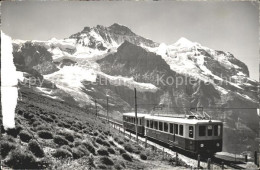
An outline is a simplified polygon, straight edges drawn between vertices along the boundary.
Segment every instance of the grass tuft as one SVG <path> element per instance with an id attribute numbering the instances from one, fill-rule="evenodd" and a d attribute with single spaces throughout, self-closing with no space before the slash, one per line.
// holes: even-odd
<path id="1" fill-rule="evenodd" d="M 54 143 L 55 143 L 61 146 L 62 145 L 68 145 L 69 143 L 63 136 L 57 135 L 56 136 L 55 135 L 53 139 Z"/>
<path id="2" fill-rule="evenodd" d="M 9 141 L 1 141 L 0 144 L 1 157 L 4 158 L 7 156 L 10 151 L 15 149 L 16 148 L 15 144 L 14 144 Z"/>
<path id="3" fill-rule="evenodd" d="M 44 130 L 42 130 L 38 132 L 38 136 L 41 138 L 46 139 L 53 139 L 53 134 L 51 132 Z"/>
<path id="4" fill-rule="evenodd" d="M 74 142 L 74 137 L 72 133 L 67 131 L 62 131 L 64 132 L 58 132 L 58 134 L 64 136 L 66 140 L 71 141 L 69 142 Z"/>
<path id="5" fill-rule="evenodd" d="M 97 152 L 99 155 L 108 156 L 109 156 L 109 154 L 107 150 L 103 148 L 99 149 L 98 148 Z"/>
<path id="6" fill-rule="evenodd" d="M 114 163 L 109 157 L 105 156 L 104 156 L 100 158 L 100 162 L 103 164 L 108 165 L 114 165 Z"/>
<path id="7" fill-rule="evenodd" d="M 43 155 L 45 155 L 43 150 L 40 146 L 39 143 L 38 143 L 34 140 L 30 140 L 30 142 L 28 144 L 28 148 L 35 156 L 40 158 L 43 157 L 45 156 Z"/>
<path id="8" fill-rule="evenodd" d="M 29 133 L 25 131 L 21 131 L 19 134 L 20 140 L 27 143 L 31 140 L 29 139 L 32 139 L 32 135 Z"/>
<path id="9" fill-rule="evenodd" d="M 105 146 L 110 147 L 110 145 L 107 141 L 102 139 L 99 137 L 96 139 L 96 142 L 100 144 Z"/>
<path id="10" fill-rule="evenodd" d="M 9 159 L 4 163 L 10 167 L 16 169 L 39 169 L 38 163 L 37 162 L 34 156 L 29 152 L 28 151 L 16 148 L 16 149 L 11 152 L 10 155 Z"/>
<path id="11" fill-rule="evenodd" d="M 54 154 L 53 152 L 53 156 L 57 158 L 64 158 L 73 157 L 72 153 L 65 149 L 63 149 L 59 148 L 59 150 L 58 148 Z"/>
<path id="12" fill-rule="evenodd" d="M 110 147 L 106 150 L 111 154 L 115 154 L 115 150 L 112 148 Z"/>
<path id="13" fill-rule="evenodd" d="M 142 160 L 147 160 L 147 155 L 143 153 L 142 154 L 141 152 L 140 157 Z"/>
<path id="14" fill-rule="evenodd" d="M 93 154 L 95 154 L 95 149 L 93 145 L 93 144 L 88 141 L 86 141 L 86 140 L 82 142 L 82 146 L 83 145 Z"/>
<path id="15" fill-rule="evenodd" d="M 122 156 L 125 160 L 132 162 L 132 158 L 129 154 L 125 153 L 123 153 Z"/>

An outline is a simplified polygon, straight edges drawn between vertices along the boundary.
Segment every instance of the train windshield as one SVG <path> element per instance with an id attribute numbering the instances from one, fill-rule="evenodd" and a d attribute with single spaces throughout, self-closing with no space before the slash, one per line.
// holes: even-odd
<path id="1" fill-rule="evenodd" d="M 189 126 L 189 138 L 193 138 L 194 131 L 194 127 L 193 126 Z"/>
<path id="2" fill-rule="evenodd" d="M 221 134 L 221 125 L 200 125 L 199 128 L 199 136 L 214 136 L 212 135 L 216 136 L 220 136 Z"/>
<path id="3" fill-rule="evenodd" d="M 208 133 L 208 136 L 212 136 L 213 130 L 212 124 L 211 126 L 210 124 L 207 128 L 209 129 L 207 129 Z"/>
<path id="4" fill-rule="evenodd" d="M 206 136 L 206 126 L 199 126 L 199 136 Z"/>
<path id="5" fill-rule="evenodd" d="M 221 132 L 221 126 L 219 125 L 214 125 L 214 136 L 220 136 Z"/>

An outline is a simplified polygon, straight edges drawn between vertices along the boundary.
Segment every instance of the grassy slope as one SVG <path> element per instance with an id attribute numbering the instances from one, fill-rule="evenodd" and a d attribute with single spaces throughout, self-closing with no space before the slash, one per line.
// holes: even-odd
<path id="1" fill-rule="evenodd" d="M 19 100 L 16 111 L 16 129 L 7 131 L 1 130 L 1 154 L 2 166 L 23 169 L 36 168 L 67 169 L 82 169 L 86 168 L 101 169 L 156 169 L 160 168 L 167 169 L 173 168 L 170 164 L 171 160 L 166 160 L 162 161 L 162 155 L 155 153 L 149 149 L 145 149 L 125 138 L 114 129 L 109 130 L 106 124 L 100 120 L 95 118 L 91 112 L 82 110 L 82 109 L 66 103 L 54 100 L 50 98 L 38 95 L 30 89 L 26 88 L 22 88 L 22 101 Z M 147 160 L 140 159 L 141 154 L 147 156 Z M 43 150 L 43 155 L 36 154 Z M 126 154 L 122 155 L 124 151 Z M 125 155 L 128 154 L 130 158 Z M 34 147 L 36 145 L 39 147 Z"/>

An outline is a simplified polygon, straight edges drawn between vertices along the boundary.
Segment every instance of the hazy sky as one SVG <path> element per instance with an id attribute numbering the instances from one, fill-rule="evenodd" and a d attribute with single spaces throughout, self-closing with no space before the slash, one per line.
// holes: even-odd
<path id="1" fill-rule="evenodd" d="M 5 33 L 16 39 L 25 39 L 30 40 L 34 39 L 41 40 L 47 40 L 55 37 L 59 39 L 68 37 L 72 34 L 81 31 L 84 26 L 93 26 L 100 25 L 109 26 L 116 22 L 128 26 L 133 32 L 157 42 L 163 42 L 167 44 L 171 44 L 177 41 L 180 37 L 184 37 L 192 41 L 198 42 L 203 45 L 215 49 L 231 52 L 236 57 L 247 64 L 250 72 L 250 77 L 259 81 L 259 55 L 258 38 L 259 18 L 258 4 L 250 2 L 176 2 L 170 1 L 148 2 L 77 2 L 73 2 L 2 2 L 2 28 Z"/>

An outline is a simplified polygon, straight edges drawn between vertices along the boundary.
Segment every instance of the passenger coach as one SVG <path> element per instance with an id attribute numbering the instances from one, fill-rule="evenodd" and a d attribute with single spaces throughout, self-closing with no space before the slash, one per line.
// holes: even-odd
<path id="1" fill-rule="evenodd" d="M 123 116 L 123 125 L 125 129 L 129 131 L 134 132 L 136 131 L 135 126 L 136 121 L 135 118 L 135 113 L 124 113 Z M 137 122 L 138 127 L 137 129 L 139 135 L 144 136 L 145 124 L 145 115 L 148 115 L 146 114 L 142 114 L 138 113 L 137 115 L 137 119 L 138 123 Z"/>
<path id="2" fill-rule="evenodd" d="M 209 154 L 213 154 L 217 152 L 221 152 L 222 150 L 223 123 L 217 120 L 199 119 L 193 116 L 190 116 L 186 118 L 179 118 L 171 117 L 157 116 L 146 114 L 141 114 L 137 113 L 138 121 L 138 134 L 142 136 L 146 136 L 149 138 L 159 141 L 172 148 L 176 147 L 193 153 Z M 123 124 L 125 129 L 129 131 L 135 132 L 135 113 L 124 113 L 123 116 Z"/>

